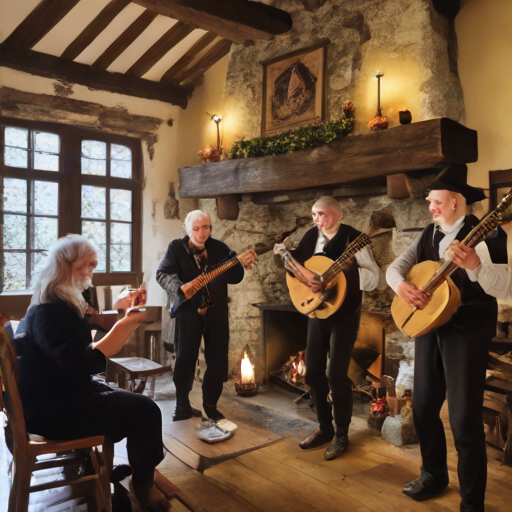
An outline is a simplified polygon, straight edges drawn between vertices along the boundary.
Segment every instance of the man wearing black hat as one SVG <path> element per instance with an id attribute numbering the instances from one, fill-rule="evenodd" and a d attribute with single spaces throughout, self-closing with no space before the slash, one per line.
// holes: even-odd
<path id="1" fill-rule="evenodd" d="M 484 191 L 467 185 L 467 166 L 463 164 L 452 164 L 441 172 L 432 185 L 427 199 L 434 222 L 425 228 L 418 238 L 389 268 L 386 275 L 388 283 L 399 296 L 412 306 L 422 309 L 429 303 L 430 296 L 404 279 L 412 267 L 421 262 L 446 257 L 445 252 L 449 249 L 449 256 L 458 267 L 450 276 L 461 293 L 461 304 L 448 323 L 416 339 L 413 408 L 413 416 L 423 462 L 421 476 L 405 485 L 403 492 L 418 502 L 436 496 L 448 485 L 447 452 L 445 435 L 440 412 L 447 394 L 450 422 L 458 455 L 458 471 L 461 499 L 461 512 L 483 512 L 487 474 L 487 463 L 482 408 L 489 344 L 495 332 L 497 316 L 497 298 L 510 298 L 510 282 L 508 265 L 506 233 L 499 227 L 483 242 L 471 249 L 460 243 L 479 222 L 475 216 L 466 214 L 466 205 L 485 199 Z"/>

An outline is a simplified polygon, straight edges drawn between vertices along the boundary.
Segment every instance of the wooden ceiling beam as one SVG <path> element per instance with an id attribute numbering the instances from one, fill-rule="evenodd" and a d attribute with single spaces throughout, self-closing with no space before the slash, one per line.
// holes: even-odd
<path id="1" fill-rule="evenodd" d="M 67 60 L 73 60 L 81 54 L 94 40 L 113 20 L 127 5 L 131 3 L 131 0 L 111 0 L 104 8 L 65 50 L 60 57 Z"/>
<path id="2" fill-rule="evenodd" d="M 146 9 L 101 55 L 92 65 L 93 68 L 105 70 L 137 39 L 158 15 L 159 13 Z"/>
<path id="3" fill-rule="evenodd" d="M 177 83 L 174 77 L 181 71 L 191 64 L 198 54 L 203 50 L 217 38 L 217 34 L 212 32 L 208 32 L 200 38 L 173 66 L 167 70 L 161 78 L 162 83 L 163 82 Z"/>
<path id="4" fill-rule="evenodd" d="M 175 76 L 175 82 L 180 83 L 186 80 L 192 81 L 196 79 L 227 54 L 229 53 L 232 43 L 233 42 L 227 39 L 222 39 L 213 46 L 204 54 L 187 68 Z"/>
<path id="5" fill-rule="evenodd" d="M 32 51 L 19 49 L 0 44 L 0 65 L 35 75 L 53 79 L 64 80 L 70 83 L 74 83 L 94 89 L 101 90 L 137 97 L 161 101 L 186 108 L 191 90 L 185 87 L 131 77 L 117 73 L 113 73 L 71 61 L 67 61 L 54 56 Z"/>
<path id="6" fill-rule="evenodd" d="M 181 21 L 194 23 L 204 29 L 241 44 L 255 40 L 268 40 L 274 36 L 288 32 L 292 27 L 292 20 L 290 15 L 285 11 L 262 3 L 245 0 L 132 0 L 133 2 L 164 15 Z"/>
<path id="7" fill-rule="evenodd" d="M 65 17 L 80 0 L 42 0 L 36 7 L 18 26 L 4 42 L 5 45 L 25 50 L 33 48 L 46 34 Z"/>
<path id="8" fill-rule="evenodd" d="M 196 27 L 195 25 L 191 25 L 180 21 L 175 24 L 155 43 L 148 49 L 126 73 L 126 75 L 140 78 L 146 73 L 177 44 L 192 32 Z"/>

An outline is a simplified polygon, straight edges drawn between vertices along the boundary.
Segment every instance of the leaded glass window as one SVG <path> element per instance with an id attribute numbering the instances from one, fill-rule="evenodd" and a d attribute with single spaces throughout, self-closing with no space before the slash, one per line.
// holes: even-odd
<path id="1" fill-rule="evenodd" d="M 131 138 L 89 131 L 73 127 L 0 118 L 0 145 L 3 149 L 3 172 L 0 184 L 0 220 L 4 227 L 0 239 L 0 293 L 31 289 L 35 278 L 44 266 L 48 249 L 58 238 L 68 233 L 81 233 L 92 241 L 98 251 L 98 261 L 94 281 L 95 285 L 137 283 L 141 272 L 141 198 L 140 141 Z"/>

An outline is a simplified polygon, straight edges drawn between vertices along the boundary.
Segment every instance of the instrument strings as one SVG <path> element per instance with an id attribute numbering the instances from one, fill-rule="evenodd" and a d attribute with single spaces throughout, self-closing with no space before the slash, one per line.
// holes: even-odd
<path id="1" fill-rule="evenodd" d="M 357 252 L 370 243 L 368 236 L 366 234 L 362 233 L 349 245 L 345 251 L 322 276 L 322 280 L 328 282 L 332 280 L 346 265 L 347 261 Z"/>
<path id="2" fill-rule="evenodd" d="M 238 259 L 235 257 L 211 271 L 205 274 L 198 276 L 198 279 L 203 287 L 207 285 L 211 281 L 224 272 L 238 263 Z"/>

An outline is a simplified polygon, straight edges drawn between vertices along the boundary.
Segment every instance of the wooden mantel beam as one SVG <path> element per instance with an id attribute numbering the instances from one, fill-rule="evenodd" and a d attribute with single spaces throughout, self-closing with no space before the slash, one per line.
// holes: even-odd
<path id="1" fill-rule="evenodd" d="M 355 135 L 333 141 L 329 144 L 310 150 L 293 152 L 284 155 L 244 159 L 228 160 L 179 169 L 179 195 L 183 198 L 204 198 L 235 194 L 296 190 L 339 185 L 365 179 L 423 169 L 441 167 L 446 163 L 468 163 L 477 161 L 477 133 L 448 118 L 439 118 L 361 135 Z"/>
<path id="2" fill-rule="evenodd" d="M 254 40 L 268 40 L 274 36 L 288 32 L 292 27 L 292 20 L 290 15 L 285 11 L 262 3 L 245 0 L 131 0 L 135 3 L 164 15 L 181 21 L 195 24 L 204 29 L 215 33 L 232 41 L 242 44 Z"/>
<path id="3" fill-rule="evenodd" d="M 151 81 L 93 68 L 89 66 L 42 53 L 12 48 L 0 43 L 0 65 L 43 77 L 58 79 L 96 89 L 143 98 L 161 101 L 186 108 L 190 89 L 177 85 Z"/>

